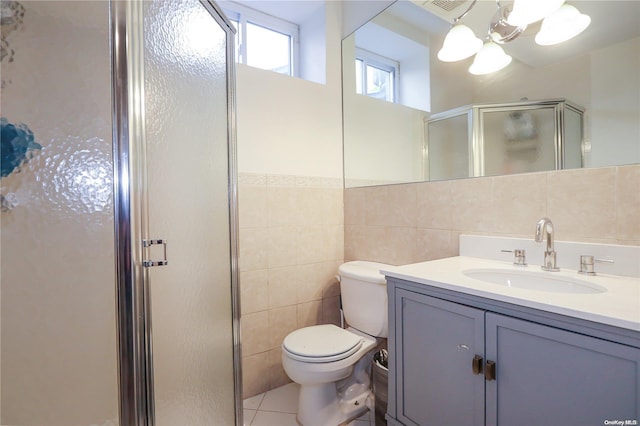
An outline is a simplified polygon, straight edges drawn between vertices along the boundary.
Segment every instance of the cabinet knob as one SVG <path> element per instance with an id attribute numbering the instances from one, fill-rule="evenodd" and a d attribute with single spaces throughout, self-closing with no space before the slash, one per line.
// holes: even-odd
<path id="1" fill-rule="evenodd" d="M 472 360 L 472 370 L 474 375 L 478 375 L 482 373 L 482 368 L 483 358 L 479 355 L 475 355 Z"/>
<path id="2" fill-rule="evenodd" d="M 487 360 L 486 362 L 484 375 L 485 373 L 485 379 L 488 381 L 495 380 L 496 378 L 496 365 L 494 361 Z"/>

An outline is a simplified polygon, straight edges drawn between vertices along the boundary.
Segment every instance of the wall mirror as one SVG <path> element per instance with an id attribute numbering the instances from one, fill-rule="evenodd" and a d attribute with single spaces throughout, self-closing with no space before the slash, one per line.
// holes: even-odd
<path id="1" fill-rule="evenodd" d="M 493 73 L 475 75 L 468 72 L 475 56 L 455 62 L 444 62 L 438 59 L 438 53 L 454 19 L 472 7 L 461 20 L 480 39 L 488 38 L 488 29 L 513 7 L 513 1 L 471 0 L 454 2 L 398 0 L 343 40 L 343 124 L 345 187 L 351 187 L 516 173 L 582 167 L 599 167 L 640 163 L 640 1 L 589 0 L 569 3 L 591 19 L 590 26 L 573 39 L 551 46 L 540 46 L 534 40 L 542 25 L 540 21 L 530 24 L 515 36 L 500 28 L 503 39 L 499 45 L 512 59 L 508 66 Z M 549 111 L 549 104 L 562 105 Z M 498 147 L 498 151 L 489 151 L 488 146 Z M 504 157 L 499 165 L 494 159 Z M 539 156 L 550 156 L 542 162 Z"/>

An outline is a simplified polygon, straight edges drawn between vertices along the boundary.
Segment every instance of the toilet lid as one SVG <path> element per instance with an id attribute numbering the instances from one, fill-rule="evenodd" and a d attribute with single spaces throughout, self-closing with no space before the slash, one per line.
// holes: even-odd
<path id="1" fill-rule="evenodd" d="M 283 347 L 292 359 L 308 362 L 328 362 L 337 361 L 348 357 L 358 351 L 363 343 L 362 337 L 331 324 L 323 324 L 299 329 L 289 334 L 283 341 Z"/>

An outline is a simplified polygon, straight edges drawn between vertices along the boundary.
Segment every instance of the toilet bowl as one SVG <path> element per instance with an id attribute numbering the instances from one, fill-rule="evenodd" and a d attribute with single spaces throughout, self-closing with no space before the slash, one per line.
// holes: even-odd
<path id="1" fill-rule="evenodd" d="M 355 261 L 340 265 L 339 272 L 343 311 L 349 327 L 344 329 L 331 324 L 317 325 L 295 330 L 284 339 L 282 346 L 282 361 L 285 372 L 292 380 L 300 385 L 297 420 L 302 426 L 336 426 L 361 416 L 372 403 L 372 398 L 369 373 L 374 353 L 387 333 L 386 280 L 378 271 L 391 266 L 373 262 Z"/>
<path id="2" fill-rule="evenodd" d="M 301 328 L 288 335 L 283 344 L 282 361 L 285 372 L 292 380 L 300 385 L 300 391 L 298 409 L 298 421 L 304 426 L 334 426 L 358 417 L 367 410 L 367 399 L 370 394 L 370 381 L 368 372 L 374 352 L 379 340 L 353 329 L 343 329 L 330 324 Z M 325 351 L 319 343 L 329 343 Z M 305 346 L 305 341 L 316 343 Z"/>

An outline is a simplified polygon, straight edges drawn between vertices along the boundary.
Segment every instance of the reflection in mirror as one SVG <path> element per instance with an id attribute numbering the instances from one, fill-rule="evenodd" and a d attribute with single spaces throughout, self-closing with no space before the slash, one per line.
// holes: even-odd
<path id="1" fill-rule="evenodd" d="M 530 24 L 521 34 L 500 45 L 514 60 L 504 69 L 485 75 L 471 75 L 468 70 L 474 60 L 474 56 L 458 62 L 442 62 L 436 56 L 454 19 L 471 4 L 472 0 L 463 1 L 452 11 L 441 10 L 437 5 L 444 2 L 400 0 L 343 40 L 343 85 L 345 186 L 349 187 L 515 173 L 562 168 L 595 167 L 640 163 L 640 1 L 591 0 L 570 2 L 582 13 L 591 16 L 591 26 L 573 39 L 553 46 L 540 46 L 534 41 L 542 22 Z M 528 117 L 538 124 L 545 123 L 528 143 L 536 146 L 547 131 L 552 141 L 560 131 L 565 139 L 561 147 L 555 139 L 544 154 L 540 149 L 523 149 L 509 154 L 517 160 L 514 167 L 504 165 L 499 155 L 478 149 L 478 140 L 483 140 L 484 146 L 508 144 L 509 125 L 515 125 L 513 110 L 500 115 L 487 114 L 475 124 L 470 115 L 459 112 L 490 104 L 515 104 L 523 99 L 535 101 L 568 100 L 570 105 L 580 105 L 575 109 L 567 108 L 560 119 L 556 112 L 550 115 L 549 122 L 538 116 L 544 112 L 530 111 Z M 499 5 L 503 8 L 512 7 L 512 1 L 477 1 L 462 21 L 471 28 L 477 37 L 484 38 Z M 502 130 L 502 134 L 482 135 L 480 130 L 482 121 Z M 370 78 L 373 90 L 362 91 L 362 80 Z M 540 162 L 525 156 L 527 152 L 548 158 Z M 371 67 L 373 78 L 362 71 L 363 63 Z M 556 155 L 558 149 L 571 150 L 572 156 Z M 437 120 L 447 115 L 451 116 L 448 121 Z"/>
<path id="2" fill-rule="evenodd" d="M 437 180 L 522 173 L 581 167 L 586 161 L 586 155 L 583 145 L 583 108 L 562 99 L 541 101 L 531 101 L 523 100 L 516 103 L 472 105 L 432 115 L 426 125 L 426 162 L 428 166 L 426 174 L 430 180 Z"/>

